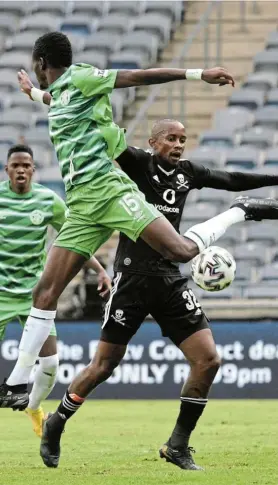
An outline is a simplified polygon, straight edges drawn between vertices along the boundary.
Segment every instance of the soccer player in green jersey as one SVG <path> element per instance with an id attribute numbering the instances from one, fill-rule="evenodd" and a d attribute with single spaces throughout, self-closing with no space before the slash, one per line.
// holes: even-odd
<path id="1" fill-rule="evenodd" d="M 8 150 L 6 171 L 9 179 L 0 183 L 0 327 L 0 340 L 4 339 L 6 327 L 9 322 L 17 319 L 23 327 L 32 308 L 32 291 L 42 273 L 46 257 L 45 247 L 48 227 L 51 226 L 59 232 L 65 221 L 66 206 L 63 200 L 53 191 L 39 184 L 31 182 L 35 168 L 33 157 L 33 153 L 30 147 L 18 144 Z M 30 395 L 29 406 L 26 410 L 32 421 L 35 433 L 40 436 L 42 431 L 43 411 L 40 402 L 47 397 L 53 388 L 58 368 L 58 361 L 55 324 L 53 325 L 49 335 L 40 352 L 38 369 L 36 370 L 34 384 Z M 104 294 L 110 284 L 110 280 L 105 271 L 94 257 L 86 264 L 98 272 L 99 288 Z"/>
<path id="2" fill-rule="evenodd" d="M 72 64 L 72 48 L 67 36 L 59 32 L 51 32 L 40 37 L 35 43 L 33 51 L 33 67 L 41 88 L 49 91 L 45 92 L 35 89 L 25 72 L 18 74 L 21 89 L 33 99 L 50 105 L 49 116 L 50 135 L 56 151 L 65 185 L 68 216 L 50 252 L 44 272 L 34 292 L 33 305 L 26 324 L 28 331 L 28 342 L 24 331 L 21 341 L 18 360 L 7 382 L 0 387 L 0 407 L 18 407 L 18 400 L 21 407 L 28 405 L 27 382 L 36 358 L 52 327 L 56 314 L 57 301 L 63 290 L 88 259 L 111 235 L 114 230 L 118 230 L 134 241 L 139 237 L 166 258 L 174 261 L 187 262 L 219 238 L 229 226 L 246 219 L 278 218 L 277 201 L 248 201 L 248 208 L 242 203 L 206 222 L 189 229 L 183 237 L 176 232 L 168 220 L 153 206 L 147 202 L 135 183 L 122 171 L 114 167 L 112 162 L 125 150 L 126 144 L 123 131 L 113 121 L 109 95 L 112 89 L 190 79 L 201 80 L 211 84 L 234 85 L 233 77 L 224 68 L 196 69 L 102 70 L 87 64 Z M 48 447 L 44 457 L 47 466 L 57 466 L 59 458 L 58 439 L 53 448 Z M 78 407 L 84 396 L 73 393 L 67 397 L 68 405 L 73 409 Z M 58 428 L 62 431 L 62 416 Z M 55 431 L 57 439 L 57 425 Z"/>

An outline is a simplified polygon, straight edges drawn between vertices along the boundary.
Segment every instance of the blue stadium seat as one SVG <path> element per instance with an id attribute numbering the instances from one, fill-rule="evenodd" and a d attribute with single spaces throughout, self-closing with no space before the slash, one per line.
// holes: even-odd
<path id="1" fill-rule="evenodd" d="M 244 298 L 255 299 L 257 300 L 262 299 L 277 299 L 277 283 L 275 286 L 265 285 L 267 286 L 259 285 L 253 286 L 245 288 L 243 294 Z"/>
<path id="2" fill-rule="evenodd" d="M 182 215 L 182 220 L 185 221 L 193 221 L 194 219 L 194 223 L 201 222 L 211 218 L 215 216 L 217 212 L 217 207 L 214 206 L 216 205 L 205 203 L 198 203 L 196 204 L 187 204 L 184 211 Z"/>
<path id="3" fill-rule="evenodd" d="M 265 126 L 271 128 L 278 129 L 278 106 L 265 106 L 260 108 L 255 112 L 254 125 Z"/>
<path id="4" fill-rule="evenodd" d="M 235 137 L 234 133 L 229 130 L 229 128 L 224 128 L 226 129 L 218 130 L 211 130 L 203 132 L 200 136 L 200 138 L 199 142 L 200 146 L 206 146 L 208 145 L 220 147 L 225 147 L 229 148 L 234 146 L 235 141 Z"/>
<path id="5" fill-rule="evenodd" d="M 195 148 L 197 149 L 192 150 L 185 155 L 190 161 L 203 164 L 209 168 L 218 168 L 222 166 L 224 161 L 225 157 L 226 150 L 222 147 L 222 148 L 212 146 L 205 145 Z"/>
<path id="6" fill-rule="evenodd" d="M 148 13 L 150 14 L 145 14 L 138 17 L 133 20 L 132 26 L 132 30 L 141 30 L 150 32 L 156 35 L 159 35 L 161 44 L 164 48 L 168 44 L 170 40 L 171 28 L 171 19 L 167 16 L 156 13 Z"/>
<path id="7" fill-rule="evenodd" d="M 273 88 L 275 89 L 271 89 L 267 94 L 267 98 L 265 104 L 267 106 L 278 106 L 278 88 Z"/>
<path id="8" fill-rule="evenodd" d="M 0 142 L 1 146 L 4 145 L 8 145 L 6 144 L 12 145 L 16 143 L 18 143 L 20 132 L 19 130 L 14 127 L 8 126 L 0 126 Z"/>
<path id="9" fill-rule="evenodd" d="M 259 275 L 259 280 L 262 282 L 268 282 L 266 283 L 272 282 L 277 284 L 278 280 L 278 267 L 277 258 L 272 264 L 266 265 L 260 270 Z"/>
<path id="10" fill-rule="evenodd" d="M 276 130 L 266 127 L 256 126 L 249 129 L 242 133 L 240 141 L 240 145 L 248 145 L 253 146 L 259 149 L 264 149 L 268 148 L 277 143 L 278 139 L 278 134 Z"/>
<path id="11" fill-rule="evenodd" d="M 226 157 L 226 166 L 230 165 L 234 167 L 238 166 L 238 170 L 241 168 L 253 169 L 260 163 L 262 155 L 260 151 L 253 147 L 247 146 L 239 146 L 241 147 L 236 147 L 228 151 Z"/>
<path id="12" fill-rule="evenodd" d="M 278 49 L 278 31 L 276 30 L 271 32 L 270 32 L 267 38 L 266 43 L 266 49 L 269 50 L 274 49 Z"/>
<path id="13" fill-rule="evenodd" d="M 234 248 L 234 256 L 236 260 L 251 261 L 254 266 L 261 265 L 265 264 L 270 256 L 265 243 L 255 242 L 251 242 L 247 243 L 239 244 Z"/>
<path id="14" fill-rule="evenodd" d="M 265 168 L 267 166 L 269 167 L 274 166 L 278 167 L 278 147 L 271 147 L 273 148 L 269 148 L 265 153 L 264 158 L 264 164 Z M 265 172 L 265 169 L 264 170 Z"/>
<path id="15" fill-rule="evenodd" d="M 60 24 L 60 30 L 65 33 L 71 33 L 76 35 L 85 36 L 89 35 L 97 29 L 99 23 L 97 19 L 93 19 L 84 14 L 74 14 L 69 16 L 62 20 Z"/>
<path id="16" fill-rule="evenodd" d="M 260 90 L 244 88 L 234 92 L 229 99 L 229 106 L 239 106 L 244 107 L 251 110 L 255 110 L 264 104 L 265 98 L 264 92 Z"/>
<path id="17" fill-rule="evenodd" d="M 78 55 L 78 61 L 90 64 L 100 69 L 104 69 L 106 68 L 108 63 L 108 59 L 107 55 L 103 52 L 96 50 L 89 50 L 84 52 L 83 52 Z"/>
<path id="18" fill-rule="evenodd" d="M 82 14 L 87 15 L 92 18 L 99 18 L 105 13 L 107 13 L 107 2 L 105 1 L 97 1 L 79 0 L 74 2 L 73 3 L 72 10 L 72 14 Z"/>
<path id="19" fill-rule="evenodd" d="M 110 15 L 102 18 L 101 21 L 98 26 L 98 31 L 102 32 L 106 31 L 108 36 L 110 33 L 114 33 L 120 35 L 121 35 L 127 32 L 130 28 L 131 23 L 132 21 L 132 17 L 128 15 L 120 14 L 112 14 Z"/>
<path id="20" fill-rule="evenodd" d="M 273 223 L 269 221 L 265 221 L 260 223 L 250 222 L 246 223 L 246 240 L 249 242 L 261 242 L 267 245 L 275 244 L 278 240 L 278 236 L 277 229 Z"/>
<path id="21" fill-rule="evenodd" d="M 257 53 L 254 58 L 254 71 L 256 72 L 260 72 L 265 71 L 278 73 L 278 49 L 270 49 L 272 50 L 268 50 Z"/>
<path id="22" fill-rule="evenodd" d="M 85 52 L 89 50 L 96 50 L 107 55 L 111 54 L 116 50 L 118 50 L 121 42 L 121 39 L 117 33 L 109 33 L 109 35 L 105 32 L 98 31 L 85 38 L 85 42 L 84 49 Z"/>
<path id="23" fill-rule="evenodd" d="M 252 73 L 248 75 L 247 79 L 244 82 L 242 86 L 244 88 L 248 88 L 252 89 L 261 90 L 265 92 L 269 90 L 278 86 L 278 75 L 277 73 L 269 72 L 255 72 L 257 73 Z"/>
<path id="24" fill-rule="evenodd" d="M 39 31 L 41 35 L 47 32 L 58 30 L 60 23 L 61 19 L 55 15 L 44 13 L 37 13 L 30 16 L 27 16 L 21 21 L 20 28 L 21 31 Z"/>
<path id="25" fill-rule="evenodd" d="M 224 126 L 228 126 L 231 132 L 236 132 L 241 130 L 251 125 L 254 117 L 252 112 L 248 109 L 244 107 L 233 106 L 225 109 L 216 111 L 213 118 L 213 129 L 218 130 L 222 130 Z"/>
<path id="26" fill-rule="evenodd" d="M 109 63 L 109 68 L 114 69 L 143 69 L 148 67 L 149 63 L 147 58 L 144 54 L 137 52 L 136 54 L 132 51 L 122 52 L 118 52 L 110 56 Z"/>

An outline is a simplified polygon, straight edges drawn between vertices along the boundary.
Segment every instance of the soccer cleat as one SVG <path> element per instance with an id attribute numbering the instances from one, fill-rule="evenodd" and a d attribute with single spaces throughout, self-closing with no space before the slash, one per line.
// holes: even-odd
<path id="1" fill-rule="evenodd" d="M 194 459 L 193 461 L 192 453 L 196 453 L 194 449 L 190 447 L 186 447 L 185 449 L 181 450 L 177 450 L 170 447 L 168 443 L 165 443 L 159 451 L 160 457 L 166 459 L 166 462 L 170 462 L 175 465 L 181 468 L 181 469 L 188 470 L 203 471 L 203 468 L 195 464 Z"/>
<path id="2" fill-rule="evenodd" d="M 29 396 L 27 390 L 27 385 L 23 384 L 23 385 L 10 386 L 6 384 L 6 379 L 0 387 L 0 408 L 11 408 L 15 411 L 16 410 L 22 411 L 28 406 L 29 400 Z"/>
<path id="3" fill-rule="evenodd" d="M 268 220 L 278 220 L 278 201 L 274 199 L 270 198 L 256 198 L 245 196 L 238 196 L 232 204 L 230 208 L 237 207 L 242 209 L 245 213 L 245 220 L 249 220 L 260 221 L 265 219 Z"/>
<path id="4" fill-rule="evenodd" d="M 35 410 L 28 408 L 25 409 L 25 413 L 28 415 L 31 420 L 33 424 L 33 430 L 37 436 L 41 438 L 42 436 L 42 432 L 44 417 L 44 413 L 42 407 L 40 406 L 39 408 Z"/>
<path id="5" fill-rule="evenodd" d="M 61 426 L 61 418 L 56 414 L 49 413 L 44 421 L 43 426 L 43 430 L 40 448 L 40 455 L 44 463 L 48 467 L 57 468 L 59 463 L 61 449 L 60 448 L 60 443 L 61 435 L 64 430 L 64 422 Z"/>

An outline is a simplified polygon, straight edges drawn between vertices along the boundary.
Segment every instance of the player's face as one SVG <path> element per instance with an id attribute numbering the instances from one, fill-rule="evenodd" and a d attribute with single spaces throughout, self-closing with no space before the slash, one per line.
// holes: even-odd
<path id="1" fill-rule="evenodd" d="M 149 142 L 155 153 L 162 157 L 172 165 L 176 165 L 180 159 L 183 153 L 185 147 L 186 139 L 185 130 L 184 126 L 180 123 L 173 123 L 167 128 L 165 130 L 158 134 L 156 138 L 151 138 Z"/>
<path id="2" fill-rule="evenodd" d="M 48 82 L 46 76 L 45 71 L 43 68 L 43 59 L 35 60 L 33 57 L 32 64 L 33 71 L 34 71 L 40 87 L 40 89 L 47 89 L 48 87 Z"/>
<path id="3" fill-rule="evenodd" d="M 34 171 L 34 163 L 32 158 L 30 154 L 23 152 L 18 152 L 12 154 L 9 159 L 6 166 L 6 171 L 10 180 L 12 190 L 22 193 L 30 191 L 30 185 L 31 181 Z"/>

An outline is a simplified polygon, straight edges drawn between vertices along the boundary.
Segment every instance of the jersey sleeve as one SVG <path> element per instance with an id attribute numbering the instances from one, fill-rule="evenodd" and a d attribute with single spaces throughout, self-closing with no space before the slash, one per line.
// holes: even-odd
<path id="1" fill-rule="evenodd" d="M 117 75 L 117 70 L 101 70 L 93 66 L 89 65 L 75 65 L 72 71 L 72 81 L 75 86 L 82 92 L 85 97 L 90 97 L 96 95 L 103 94 L 107 94 L 111 93 L 114 87 Z"/>
<path id="2" fill-rule="evenodd" d="M 50 222 L 51 225 L 55 230 L 60 231 L 60 230 L 64 223 L 66 219 L 65 213 L 67 208 L 65 202 L 56 194 L 54 194 L 53 207 L 53 216 L 51 221 Z"/>
<path id="3" fill-rule="evenodd" d="M 202 165 L 197 164 L 193 163 L 188 160 L 183 160 L 182 163 L 184 169 L 191 179 L 192 188 L 200 189 L 208 186 L 207 184 L 210 178 L 210 170 Z"/>
<path id="4" fill-rule="evenodd" d="M 116 160 L 120 166 L 122 170 L 128 174 L 133 180 L 136 176 L 145 171 L 148 166 L 150 158 L 150 153 L 145 151 L 146 150 L 139 149 L 135 147 L 128 146 L 126 150 L 124 150 Z"/>

